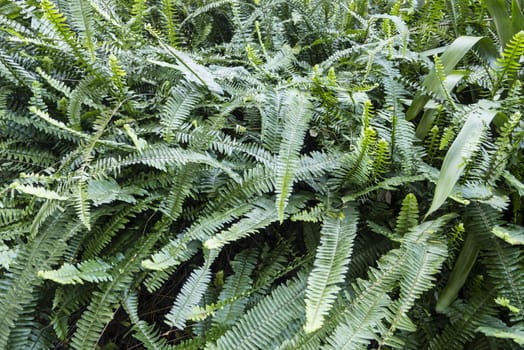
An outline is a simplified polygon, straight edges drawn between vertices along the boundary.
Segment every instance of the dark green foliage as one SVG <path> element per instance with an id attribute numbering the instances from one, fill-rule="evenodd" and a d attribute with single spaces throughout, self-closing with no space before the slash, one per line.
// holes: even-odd
<path id="1" fill-rule="evenodd" d="M 524 343 L 524 274 L 522 197 L 524 193 L 523 69 L 524 37 L 522 1 L 315 1 L 33 0 L 0 0 L 0 349 L 227 349 L 516 349 Z"/>

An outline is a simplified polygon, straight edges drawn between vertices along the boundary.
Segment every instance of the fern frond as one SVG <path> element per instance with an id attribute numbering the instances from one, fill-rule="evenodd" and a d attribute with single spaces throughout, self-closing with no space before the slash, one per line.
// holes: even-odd
<path id="1" fill-rule="evenodd" d="M 493 301 L 494 295 L 493 291 L 486 290 L 482 290 L 473 295 L 467 303 L 463 300 L 458 300 L 453 303 L 448 313 L 450 318 L 450 322 L 438 335 L 431 339 L 428 349 L 433 350 L 443 350 L 451 348 L 462 348 L 467 342 L 473 338 L 478 327 L 482 325 L 486 316 L 493 316 L 496 312 Z"/>
<path id="2" fill-rule="evenodd" d="M 404 198 L 400 212 L 397 219 L 395 230 L 395 234 L 402 236 L 406 234 L 410 229 L 418 224 L 419 216 L 418 203 L 415 195 L 410 193 Z"/>
<path id="3" fill-rule="evenodd" d="M 520 67 L 520 58 L 524 53 L 524 31 L 516 32 L 507 44 L 500 56 L 496 62 L 496 72 L 497 78 L 494 84 L 492 92 L 494 95 L 498 93 L 498 90 L 504 82 L 512 83 Z"/>
<path id="4" fill-rule="evenodd" d="M 69 18 L 76 31 L 83 40 L 83 43 L 90 53 L 90 61 L 93 62 L 96 60 L 96 55 L 94 37 L 94 21 L 93 10 L 88 0 L 78 0 L 76 1 L 69 2 L 69 6 L 68 10 Z"/>
<path id="5" fill-rule="evenodd" d="M 166 339 L 161 337 L 158 330 L 144 321 L 139 319 L 138 312 L 138 299 L 137 294 L 133 293 L 127 295 L 124 300 L 123 306 L 129 316 L 132 323 L 134 332 L 134 337 L 141 342 L 144 347 L 149 350 L 167 350 L 173 348 L 167 343 Z"/>
<path id="6" fill-rule="evenodd" d="M 75 197 L 75 206 L 78 216 L 80 220 L 85 226 L 89 230 L 91 230 L 91 222 L 90 205 L 88 201 L 87 184 L 85 180 L 82 175 L 79 175 L 83 178 L 79 180 L 76 188 Z"/>
<path id="7" fill-rule="evenodd" d="M 107 281 L 112 279 L 112 276 L 107 272 L 112 266 L 104 261 L 98 260 L 88 260 L 77 264 L 77 266 L 66 263 L 56 270 L 47 270 L 45 271 L 41 270 L 37 272 L 38 277 L 47 280 L 51 280 L 60 284 L 83 284 L 84 281 L 97 283 Z"/>
<path id="8" fill-rule="evenodd" d="M 165 104 L 161 117 L 161 123 L 166 127 L 162 131 L 165 138 L 169 139 L 168 137 L 172 131 L 180 127 L 186 120 L 195 107 L 200 101 L 202 96 L 193 86 L 180 86 L 174 87 L 171 89 L 171 93 Z"/>
<path id="9" fill-rule="evenodd" d="M 204 246 L 208 249 L 220 249 L 225 245 L 245 237 L 267 226 L 278 219 L 276 208 L 271 204 L 270 200 L 262 199 L 254 202 L 254 209 L 247 213 L 243 219 L 233 225 L 226 231 L 220 233 L 215 236 L 210 238 L 204 242 Z"/>
<path id="10" fill-rule="evenodd" d="M 258 253 L 255 251 L 244 251 L 237 254 L 231 264 L 232 269 L 234 274 L 227 278 L 217 299 L 222 302 L 232 300 L 220 309 L 216 311 L 212 321 L 218 326 L 231 325 L 235 322 L 238 317 L 242 316 L 247 303 L 249 300 L 241 295 L 251 288 L 253 281 L 250 276 L 254 270 Z"/>
<path id="11" fill-rule="evenodd" d="M 224 350 L 235 349 L 244 350 L 273 348 L 287 338 L 292 328 L 298 329 L 297 321 L 303 320 L 304 297 L 306 286 L 306 279 L 304 275 L 301 276 L 275 288 L 272 293 L 261 300 L 242 317 L 238 320 L 236 324 L 221 337 L 218 340 L 215 344 L 209 342 L 206 348 L 213 350 Z"/>
<path id="12" fill-rule="evenodd" d="M 393 315 L 387 308 L 393 302 L 387 293 L 395 287 L 398 281 L 403 279 L 415 281 L 419 278 L 432 278 L 425 275 L 423 277 L 417 273 L 419 266 L 412 265 L 411 259 L 413 259 L 412 250 L 420 252 L 425 260 L 427 258 L 425 250 L 428 246 L 430 241 L 434 236 L 451 217 L 446 215 L 436 220 L 426 222 L 411 229 L 404 238 L 400 249 L 391 250 L 379 260 L 377 269 L 371 267 L 368 273 L 369 279 L 364 281 L 359 279 L 353 286 L 354 294 L 345 312 L 342 320 L 327 340 L 329 344 L 326 348 L 330 350 L 349 349 L 359 349 L 362 343 L 366 344 L 370 339 L 376 339 L 376 333 L 387 334 L 388 328 L 383 324 L 382 319 Z M 428 265 L 432 266 L 436 257 L 440 262 L 439 254 L 443 252 L 438 248 L 437 254 L 428 260 L 433 262 Z M 406 296 L 411 295 L 408 286 L 404 286 L 407 292 Z M 402 326 L 409 324 L 404 318 Z M 427 286 L 427 279 L 422 284 Z"/>
<path id="13" fill-rule="evenodd" d="M 174 303 L 173 307 L 165 317 L 165 322 L 169 325 L 177 328 L 182 329 L 186 326 L 186 321 L 191 314 L 192 310 L 200 301 L 211 280 L 211 273 L 210 266 L 215 258 L 212 257 L 208 257 L 204 265 L 192 272 L 184 284 Z M 211 253 L 212 256 L 217 254 Z"/>
<path id="14" fill-rule="evenodd" d="M 119 263 L 115 265 L 114 274 L 112 280 L 98 285 L 98 290 L 94 292 L 89 304 L 77 323 L 77 329 L 72 338 L 71 344 L 73 349 L 78 350 L 91 349 L 95 347 L 107 323 L 112 320 L 119 304 L 124 299 L 123 292 L 129 288 L 134 280 L 134 275 L 140 270 L 140 261 L 150 250 L 158 238 L 158 232 L 150 234 L 126 252 L 124 259 Z"/>
<path id="15" fill-rule="evenodd" d="M 70 211 L 58 212 L 54 217 L 47 219 L 40 229 L 38 235 L 22 246 L 15 261 L 10 265 L 10 270 L 0 282 L 0 291 L 3 297 L 0 301 L 0 312 L 3 316 L 0 320 L 0 348 L 6 348 L 11 332 L 26 303 L 32 301 L 34 289 L 43 283 L 37 276 L 38 269 L 50 269 L 57 261 L 66 249 L 68 239 L 77 233 L 81 228 L 75 220 L 71 221 L 71 215 Z"/>
<path id="16" fill-rule="evenodd" d="M 311 114 L 311 106 L 304 95 L 297 91 L 293 91 L 288 93 L 286 101 L 286 107 L 283 134 L 283 138 L 277 158 L 274 166 L 276 174 L 276 206 L 280 223 L 284 218 L 284 214 L 295 178 L 295 170 L 299 161 L 299 153 L 303 145 L 306 130 Z"/>
<path id="17" fill-rule="evenodd" d="M 15 182 L 10 185 L 10 189 L 16 190 L 22 193 L 26 194 L 40 198 L 46 199 L 63 201 L 68 199 L 68 197 L 63 196 L 54 191 L 46 189 L 42 187 L 38 187 L 30 185 L 25 185 Z"/>
<path id="18" fill-rule="evenodd" d="M 189 163 L 202 163 L 222 170 L 235 180 L 240 182 L 239 175 L 227 166 L 210 155 L 180 148 L 171 148 L 164 145 L 158 146 L 152 146 L 127 157 L 117 166 L 127 166 L 135 164 L 144 164 L 166 172 L 168 166 L 178 166 L 185 165 Z"/>
<path id="19" fill-rule="evenodd" d="M 408 311 L 414 306 L 416 300 L 427 290 L 434 286 L 435 274 L 440 271 L 441 267 L 447 256 L 447 245 L 435 241 L 425 246 L 421 245 L 408 244 L 407 263 L 416 268 L 412 268 L 400 282 L 400 293 L 399 298 L 389 305 L 389 312 L 386 319 L 390 324 L 386 332 L 382 335 L 382 339 L 379 342 L 379 347 L 386 345 L 395 348 L 403 348 L 405 344 L 404 340 L 394 336 L 395 330 L 399 329 L 412 332 L 416 330 L 416 327 L 407 315 Z"/>
<path id="20" fill-rule="evenodd" d="M 337 294 L 340 289 L 340 285 L 344 280 L 352 252 L 353 242 L 356 236 L 356 232 L 358 217 L 355 208 L 348 208 L 341 212 L 337 218 L 328 217 L 330 215 L 324 220 L 320 237 L 320 245 L 318 248 L 314 263 L 314 267 L 308 278 L 308 284 L 306 292 L 306 320 L 305 329 L 306 333 L 311 333 L 322 327 L 325 318 L 333 305 Z"/>
<path id="21" fill-rule="evenodd" d="M 68 24 L 65 16 L 51 0 L 42 0 L 40 3 L 44 16 L 54 28 L 63 40 L 75 54 L 77 58 L 83 61 L 84 60 L 77 43 L 77 37 L 75 33 Z"/>

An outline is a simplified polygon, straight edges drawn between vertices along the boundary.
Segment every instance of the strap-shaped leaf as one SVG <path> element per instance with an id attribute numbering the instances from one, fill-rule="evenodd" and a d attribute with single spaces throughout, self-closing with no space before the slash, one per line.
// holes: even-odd
<path id="1" fill-rule="evenodd" d="M 453 188 L 466 167 L 467 163 L 477 149 L 484 131 L 496 114 L 495 110 L 489 108 L 493 106 L 486 101 L 480 101 L 475 109 L 468 113 L 466 121 L 446 155 L 442 165 L 436 187 L 435 192 L 431 206 L 426 215 L 426 217 L 438 209 L 452 192 Z"/>

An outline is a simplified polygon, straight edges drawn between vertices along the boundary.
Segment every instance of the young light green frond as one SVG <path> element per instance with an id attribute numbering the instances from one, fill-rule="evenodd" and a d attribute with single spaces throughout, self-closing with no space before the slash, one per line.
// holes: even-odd
<path id="1" fill-rule="evenodd" d="M 173 0 L 162 0 L 162 13 L 163 11 L 165 29 L 169 44 L 174 47 L 178 46 L 180 42 L 180 36 L 179 34 L 180 24 L 177 17 L 178 13 L 176 6 L 176 2 Z"/>
<path id="2" fill-rule="evenodd" d="M 42 0 L 40 3 L 45 19 L 53 26 L 55 30 L 63 40 L 75 54 L 76 57 L 83 60 L 83 56 L 81 53 L 77 43 L 77 37 L 75 33 L 68 24 L 65 16 L 51 0 Z"/>
<path id="3" fill-rule="evenodd" d="M 284 120 L 284 125 L 279 153 L 274 164 L 276 175 L 276 206 L 278 213 L 278 219 L 283 222 L 285 209 L 295 180 L 295 175 L 296 169 L 299 163 L 299 154 L 303 144 L 306 130 L 311 114 L 311 104 L 303 94 L 297 91 L 290 91 L 286 97 L 285 109 L 282 113 Z"/>
<path id="4" fill-rule="evenodd" d="M 397 219 L 395 230 L 395 234 L 402 236 L 408 232 L 410 228 L 414 227 L 418 224 L 419 216 L 419 212 L 417 199 L 414 194 L 410 193 L 404 198 L 400 212 Z"/>
<path id="5" fill-rule="evenodd" d="M 232 349 L 245 350 L 260 349 L 260 350 L 272 348 L 287 338 L 291 328 L 298 328 L 295 321 L 303 319 L 304 296 L 306 285 L 306 279 L 304 275 L 301 276 L 275 288 L 272 293 L 261 300 L 242 317 L 238 320 L 236 324 L 214 343 L 208 343 L 205 349 L 214 350 L 227 350 Z"/>
<path id="6" fill-rule="evenodd" d="M 496 80 L 493 87 L 492 94 L 499 94 L 499 89 L 505 81 L 506 82 L 513 83 L 520 68 L 520 59 L 524 52 L 524 31 L 521 31 L 514 34 L 512 38 L 507 43 L 501 55 L 496 62 Z"/>
<path id="7" fill-rule="evenodd" d="M 335 300 L 340 289 L 340 285 L 344 280 L 352 252 L 353 242 L 356 236 L 356 231 L 358 220 L 358 216 L 355 208 L 351 207 L 339 213 L 333 214 L 328 213 L 327 216 L 323 222 L 320 237 L 320 246 L 318 247 L 314 263 L 314 267 L 308 278 L 308 284 L 306 292 L 306 319 L 305 330 L 307 334 L 315 331 L 322 327 L 325 318 L 329 312 Z M 339 215 L 337 217 L 331 217 L 331 215 Z"/>
<path id="8" fill-rule="evenodd" d="M 112 266 L 104 261 L 98 260 L 87 260 L 75 265 L 64 263 L 58 270 L 42 270 L 38 271 L 38 277 L 44 279 L 53 281 L 60 284 L 83 284 L 84 281 L 97 283 L 111 280 L 112 276 L 107 272 Z"/>
<path id="9" fill-rule="evenodd" d="M 186 322 L 192 312 L 193 308 L 197 306 L 204 294 L 207 287 L 211 280 L 211 273 L 210 266 L 212 262 L 212 259 L 207 259 L 204 265 L 192 272 L 184 284 L 174 303 L 173 307 L 165 317 L 165 322 L 170 326 L 182 329 L 186 326 Z"/>

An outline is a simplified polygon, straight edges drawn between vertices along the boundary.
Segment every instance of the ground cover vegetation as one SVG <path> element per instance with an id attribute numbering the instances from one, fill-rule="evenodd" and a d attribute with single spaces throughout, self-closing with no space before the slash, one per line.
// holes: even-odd
<path id="1" fill-rule="evenodd" d="M 480 0 L 390 1 L 252 0 L 183 1 L 167 0 L 0 0 L 0 349 L 520 349 L 524 342 L 523 184 L 524 178 L 522 57 L 524 50 L 524 0 Z"/>

